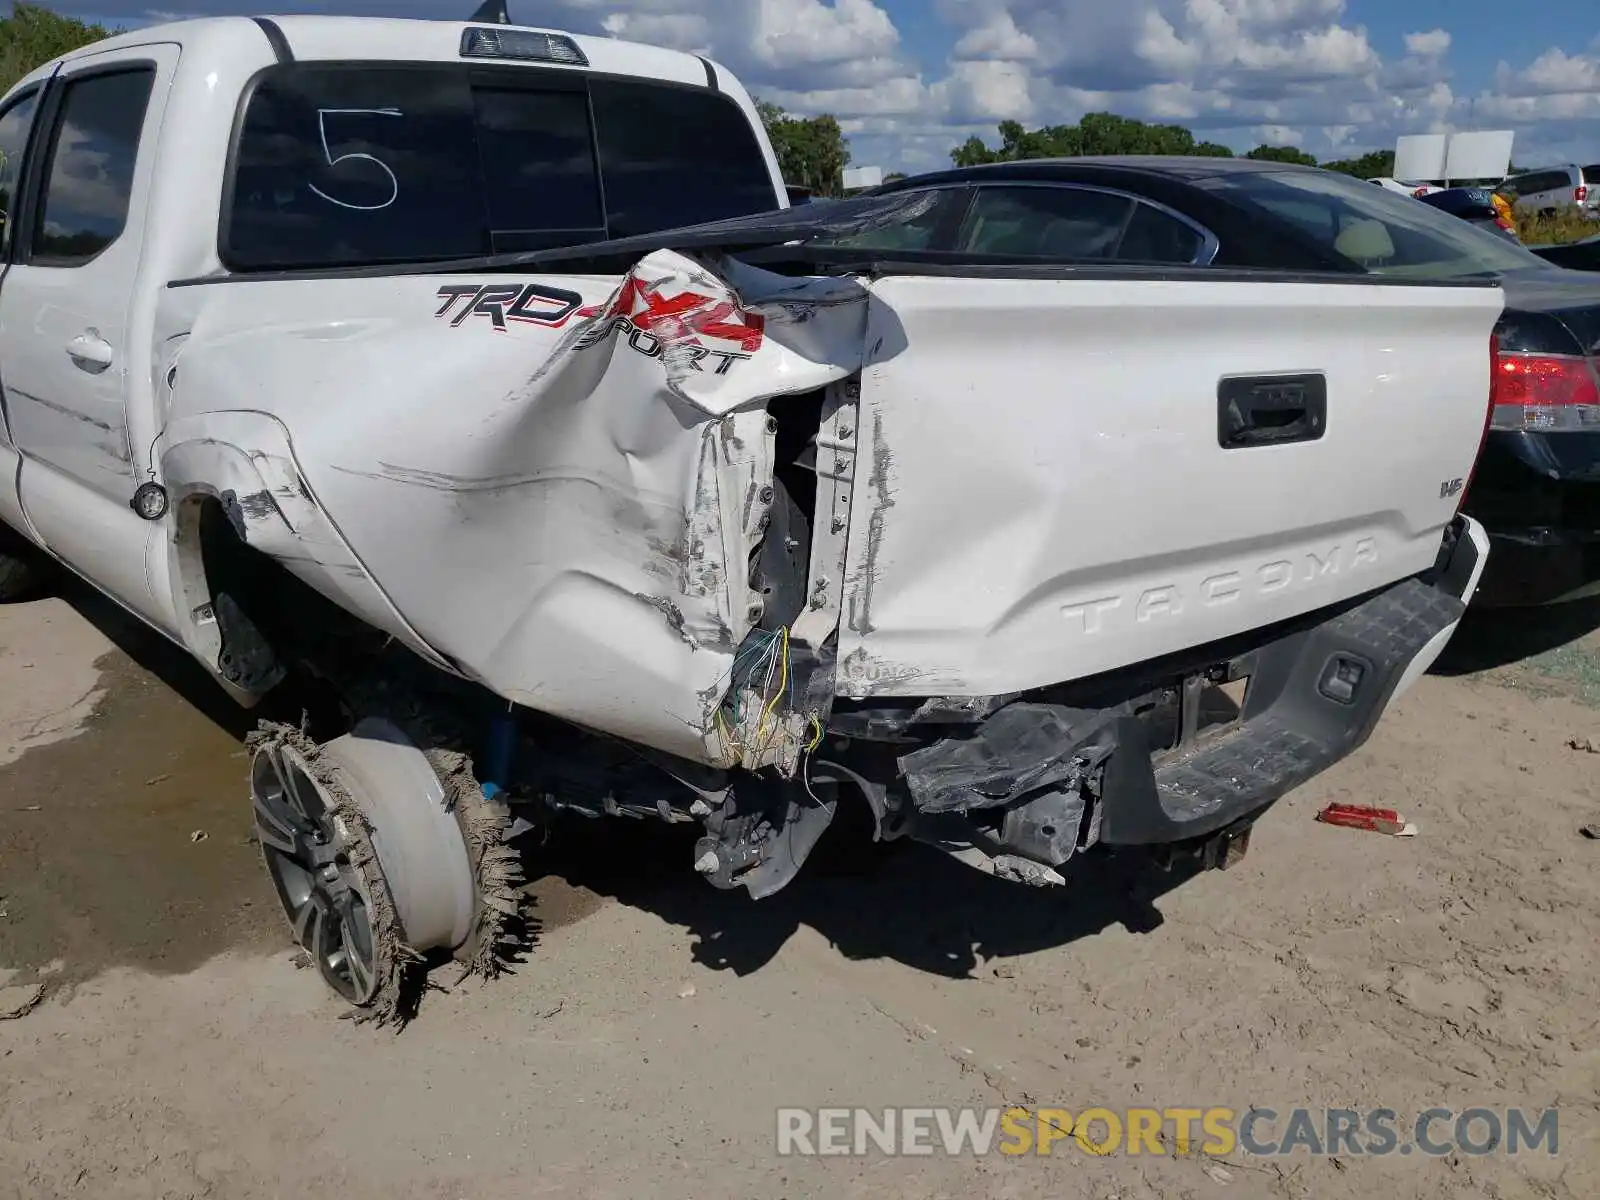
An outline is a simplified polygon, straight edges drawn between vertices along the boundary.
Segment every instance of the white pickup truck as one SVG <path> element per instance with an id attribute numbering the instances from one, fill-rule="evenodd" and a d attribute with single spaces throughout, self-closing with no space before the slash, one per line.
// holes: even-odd
<path id="1" fill-rule="evenodd" d="M 1497 287 L 1108 261 L 1075 268 L 862 248 L 950 218 L 912 193 L 788 210 L 776 161 L 744 88 L 716 63 L 666 50 L 499 24 L 299 17 L 186 21 L 119 36 L 39 68 L 0 102 L 4 273 L 0 292 L 0 589 L 18 595 L 46 562 L 64 564 L 186 649 L 243 705 L 286 695 L 305 720 L 262 724 L 250 777 L 257 833 L 297 939 L 340 995 L 382 1018 L 403 1016 L 430 951 L 490 972 L 515 930 L 521 869 L 514 839 L 556 810 L 701 823 L 693 866 L 715 885 L 768 895 L 791 879 L 842 803 L 858 806 L 879 839 L 911 836 L 1012 881 L 1060 884 L 1068 860 L 1101 846 L 1165 846 L 1225 864 L 1268 805 L 1354 748 L 1449 639 L 1485 563 L 1485 536 L 1456 510 L 1484 433 Z M 1123 197 L 1131 219 L 1155 229 L 1172 215 Z M 803 239 L 810 266 L 777 261 Z"/>

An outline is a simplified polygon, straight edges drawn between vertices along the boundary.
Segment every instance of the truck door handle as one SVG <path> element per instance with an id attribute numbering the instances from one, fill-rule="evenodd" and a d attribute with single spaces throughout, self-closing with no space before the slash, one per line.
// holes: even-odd
<path id="1" fill-rule="evenodd" d="M 102 371 L 112 365 L 114 354 L 112 346 L 94 331 L 89 331 L 74 338 L 66 345 L 66 352 L 78 367 L 93 372 Z"/>
<path id="2" fill-rule="evenodd" d="M 1327 418 L 1327 391 L 1325 375 L 1319 373 L 1225 378 L 1218 383 L 1218 443 L 1224 449 L 1281 445 L 1320 439 L 1325 431 Z"/>

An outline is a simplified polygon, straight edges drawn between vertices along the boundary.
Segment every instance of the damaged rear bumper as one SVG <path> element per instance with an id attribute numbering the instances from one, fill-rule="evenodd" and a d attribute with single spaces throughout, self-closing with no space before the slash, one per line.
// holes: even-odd
<path id="1" fill-rule="evenodd" d="M 1157 758 L 1138 744 L 1142 729 L 1127 728 L 1128 737 L 1108 764 L 1107 801 L 1099 839 L 1109 845 L 1167 844 L 1211 834 L 1268 805 L 1361 747 L 1396 698 L 1433 665 L 1467 607 L 1451 583 L 1476 580 L 1486 558 L 1487 538 L 1471 526 L 1452 548 L 1453 569 L 1432 580 L 1409 579 L 1378 593 L 1320 625 L 1292 633 L 1239 659 L 1236 669 L 1251 680 L 1239 721 L 1217 737 Z"/>
<path id="2" fill-rule="evenodd" d="M 1254 644 L 1213 646 L 1140 670 L 1018 697 L 948 735 L 898 756 L 906 791 L 905 831 L 994 873 L 1036 884 L 1060 882 L 1059 866 L 1092 845 L 1151 846 L 1194 841 L 1245 824 L 1286 793 L 1360 747 L 1392 703 L 1432 665 L 1455 630 L 1476 587 L 1488 555 L 1488 538 L 1477 522 L 1458 517 L 1433 569 L 1331 611 L 1254 635 Z"/>

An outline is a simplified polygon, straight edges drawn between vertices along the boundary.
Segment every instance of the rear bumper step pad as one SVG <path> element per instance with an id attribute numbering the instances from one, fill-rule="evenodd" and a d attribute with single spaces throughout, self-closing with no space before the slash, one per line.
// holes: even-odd
<path id="1" fill-rule="evenodd" d="M 1358 748 L 1370 735 L 1410 663 L 1435 637 L 1458 622 L 1466 606 L 1443 588 L 1413 578 L 1395 585 L 1321 625 L 1288 636 L 1238 659 L 1238 669 L 1252 678 L 1239 721 L 1229 729 L 1153 763 L 1138 721 L 1125 721 L 1106 771 L 1100 840 L 1111 845 L 1163 843 L 1207 835 L 1266 806 Z"/>

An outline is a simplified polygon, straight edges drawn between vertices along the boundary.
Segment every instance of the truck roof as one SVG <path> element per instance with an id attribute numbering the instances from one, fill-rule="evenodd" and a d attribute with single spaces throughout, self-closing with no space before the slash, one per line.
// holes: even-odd
<path id="1" fill-rule="evenodd" d="M 461 62 L 462 33 L 469 28 L 545 33 L 571 39 L 588 59 L 590 71 L 695 85 L 717 84 L 718 70 L 710 60 L 679 51 L 606 37 L 594 37 L 538 26 L 489 24 L 485 22 L 309 15 L 274 17 L 224 17 L 191 19 L 149 26 L 116 35 L 63 55 L 60 61 L 72 61 L 110 50 L 162 42 L 204 46 L 206 52 L 226 54 L 229 46 L 249 43 L 253 53 L 277 29 L 297 61 L 365 60 Z M 586 69 L 559 62 L 528 62 L 545 69 Z M 30 77 L 48 74 L 51 63 L 30 73 Z M 520 59 L 496 59 L 515 65 Z"/>

